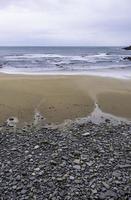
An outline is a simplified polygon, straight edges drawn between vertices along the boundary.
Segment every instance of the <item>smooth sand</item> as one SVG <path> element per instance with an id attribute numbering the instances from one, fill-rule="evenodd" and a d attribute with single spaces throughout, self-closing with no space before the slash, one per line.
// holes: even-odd
<path id="1" fill-rule="evenodd" d="M 106 112 L 111 113 L 117 116 L 131 118 L 131 81 L 127 80 L 122 80 L 89 76 L 30 76 L 12 75 L 8 75 L 0 74 L 0 122 L 4 121 L 8 118 L 12 116 L 17 117 L 21 122 L 28 121 L 26 122 L 32 121 L 35 110 L 40 111 L 42 115 L 46 118 L 48 122 L 62 122 L 66 119 L 73 119 L 86 116 L 93 111 L 95 103 L 96 101 L 102 110 Z"/>

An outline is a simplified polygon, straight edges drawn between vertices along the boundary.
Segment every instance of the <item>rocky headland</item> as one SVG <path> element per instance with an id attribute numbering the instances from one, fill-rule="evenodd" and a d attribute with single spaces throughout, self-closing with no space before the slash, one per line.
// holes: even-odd
<path id="1" fill-rule="evenodd" d="M 131 50 L 131 46 L 129 46 L 127 47 L 122 48 L 126 50 Z"/>

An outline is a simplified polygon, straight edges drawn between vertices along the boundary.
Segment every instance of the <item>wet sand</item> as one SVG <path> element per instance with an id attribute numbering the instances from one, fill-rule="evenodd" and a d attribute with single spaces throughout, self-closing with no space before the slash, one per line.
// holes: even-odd
<path id="1" fill-rule="evenodd" d="M 39 111 L 47 120 L 49 122 L 62 122 L 66 119 L 73 119 L 87 116 L 93 111 L 96 101 L 101 109 L 106 112 L 113 114 L 117 116 L 124 117 L 131 119 L 131 80 L 124 80 L 107 78 L 88 76 L 34 76 L 12 75 L 8 75 L 0 74 L 0 122 L 4 121 L 8 118 L 12 116 L 16 117 L 22 122 L 26 121 L 28 122 L 32 120 L 34 115 L 34 111 Z"/>

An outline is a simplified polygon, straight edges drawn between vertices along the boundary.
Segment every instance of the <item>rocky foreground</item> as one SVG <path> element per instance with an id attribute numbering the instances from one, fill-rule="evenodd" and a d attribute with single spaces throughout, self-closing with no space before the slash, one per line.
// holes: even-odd
<path id="1" fill-rule="evenodd" d="M 131 126 L 124 124 L 113 126 L 108 122 L 104 124 L 98 125 L 90 123 L 78 125 L 79 124 L 73 124 L 72 126 L 61 128 L 37 127 L 29 126 L 22 129 L 16 129 L 5 127 L 1 127 L 0 134 L 0 199 L 3 200 L 27 200 L 85 200 L 91 199 L 116 200 L 131 200 Z"/>

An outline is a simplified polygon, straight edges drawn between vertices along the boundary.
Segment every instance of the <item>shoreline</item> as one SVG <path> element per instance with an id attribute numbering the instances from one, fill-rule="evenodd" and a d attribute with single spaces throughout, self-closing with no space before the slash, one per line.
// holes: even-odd
<path id="1" fill-rule="evenodd" d="M 83 76 L 100 77 L 105 78 L 118 79 L 127 80 L 131 80 L 131 76 L 129 76 L 129 71 L 131 74 L 131 72 L 128 68 L 128 70 L 124 70 L 125 75 L 124 73 L 123 75 L 123 72 L 121 68 L 118 68 L 116 71 L 114 67 L 114 70 L 107 69 L 105 68 L 104 70 L 104 68 L 100 70 L 99 69 L 93 70 L 95 71 L 91 71 L 73 72 L 69 71 L 65 72 L 38 72 L 40 73 L 36 72 L 33 73 L 29 72 L 16 72 L 12 71 L 8 72 L 4 72 L 0 71 L 0 74 L 6 75 L 17 76 L 44 76 L 42 77 L 47 76 Z"/>
<path id="2" fill-rule="evenodd" d="M 93 112 L 96 102 L 100 108 L 103 112 L 112 114 L 119 117 L 126 118 L 129 120 L 131 119 L 131 109 L 130 105 L 131 99 L 131 81 L 123 79 L 116 79 L 103 77 L 82 75 L 74 76 L 68 76 L 64 75 L 58 76 L 45 76 L 14 75 L 0 74 L 0 121 L 2 122 L 6 121 L 9 117 L 16 117 L 19 121 L 28 123 L 32 120 L 36 110 L 46 119 L 48 123 L 62 123 L 68 119 L 74 120 L 79 118 L 87 117 Z"/>

